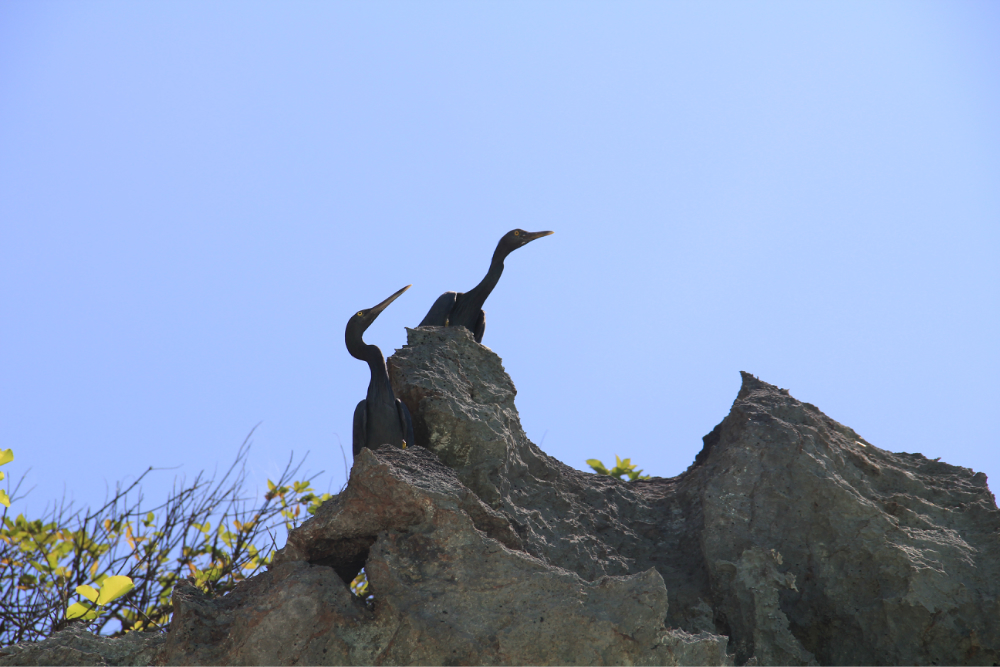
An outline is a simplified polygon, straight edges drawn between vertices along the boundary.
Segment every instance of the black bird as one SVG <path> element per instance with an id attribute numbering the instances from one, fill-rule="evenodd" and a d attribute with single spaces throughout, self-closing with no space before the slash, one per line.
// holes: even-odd
<path id="1" fill-rule="evenodd" d="M 411 286 L 408 285 L 371 309 L 358 311 L 348 322 L 345 333 L 346 346 L 352 356 L 369 364 L 371 376 L 366 399 L 360 401 L 355 410 L 353 422 L 353 456 L 357 456 L 363 447 L 375 448 L 384 444 L 403 448 L 414 443 L 412 421 L 408 409 L 400 400 L 395 398 L 390 382 L 384 357 L 378 346 L 366 344 L 361 336 L 383 310 Z"/>
<path id="2" fill-rule="evenodd" d="M 418 326 L 464 326 L 473 332 L 476 342 L 481 343 L 485 329 L 485 313 L 482 308 L 486 300 L 496 285 L 504 269 L 504 259 L 513 251 L 536 239 L 553 234 L 553 231 L 529 232 L 516 228 L 504 235 L 500 240 L 494 253 L 489 270 L 483 280 L 469 292 L 459 293 L 449 291 L 439 297 Z"/>

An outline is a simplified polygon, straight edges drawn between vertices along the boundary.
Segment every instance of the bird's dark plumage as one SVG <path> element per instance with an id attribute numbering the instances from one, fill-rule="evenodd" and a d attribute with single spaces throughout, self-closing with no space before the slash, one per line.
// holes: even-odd
<path id="1" fill-rule="evenodd" d="M 510 253 L 534 240 L 555 233 L 550 231 L 532 232 L 516 229 L 503 236 L 498 244 L 493 256 L 489 270 L 483 280 L 468 293 L 446 292 L 439 297 L 418 326 L 464 326 L 473 332 L 476 342 L 481 343 L 485 329 L 485 313 L 482 306 L 496 285 L 504 269 L 504 260 Z"/>
<path id="2" fill-rule="evenodd" d="M 360 311 L 350 318 L 345 331 L 345 342 L 350 355 L 369 364 L 371 377 L 366 398 L 359 402 L 355 410 L 353 424 L 353 456 L 357 456 L 363 447 L 373 448 L 386 444 L 404 448 L 414 443 L 412 422 L 408 409 L 393 393 L 383 355 L 378 346 L 366 344 L 362 337 L 364 332 L 384 309 L 411 286 L 407 286 L 372 308 Z"/>

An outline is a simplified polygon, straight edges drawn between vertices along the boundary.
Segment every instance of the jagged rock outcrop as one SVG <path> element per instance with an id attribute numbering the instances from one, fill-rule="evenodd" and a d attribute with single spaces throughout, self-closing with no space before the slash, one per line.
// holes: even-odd
<path id="1" fill-rule="evenodd" d="M 529 553 L 590 580 L 606 575 L 623 576 L 655 568 L 665 579 L 671 600 L 668 624 L 692 632 L 716 632 L 709 570 L 701 554 L 701 524 L 700 479 L 687 474 L 677 478 L 625 483 L 609 477 L 580 472 L 545 454 L 524 435 L 514 403 L 515 388 L 497 356 L 487 348 L 476 344 L 459 328 L 408 329 L 409 343 L 388 360 L 395 393 L 411 410 L 417 442 L 434 452 L 478 498 L 508 519 Z"/>
<path id="2" fill-rule="evenodd" d="M 992 664 L 1000 659 L 1000 577 L 1000 513 L 981 473 L 927 459 L 919 454 L 894 454 L 878 448 L 789 393 L 743 373 L 743 385 L 728 417 L 708 435 L 694 465 L 677 478 L 624 483 L 578 472 L 542 453 L 521 431 L 514 402 L 514 388 L 495 355 L 483 347 L 469 344 L 460 329 L 410 330 L 410 343 L 389 360 L 394 389 L 414 416 L 417 441 L 437 453 L 479 497 L 510 520 L 529 553 L 588 579 L 642 572 L 653 566 L 662 576 L 671 599 L 667 624 L 690 632 L 707 631 L 728 635 L 738 664 L 754 657 L 762 664 L 820 663 L 825 664 Z"/>
<path id="3" fill-rule="evenodd" d="M 873 446 L 851 430 L 783 391 L 745 374 L 743 385 L 728 417 L 707 436 L 699 464 L 687 473 L 701 478 L 704 525 L 702 532 L 703 555 L 712 577 L 715 606 L 728 621 L 739 659 L 753 649 L 755 632 L 745 595 L 739 594 L 730 570 L 752 549 L 772 550 L 782 557 L 777 569 L 795 577 L 796 588 L 779 589 L 780 610 L 791 633 L 820 664 L 993 664 L 1000 659 L 1000 577 L 1000 516 L 984 474 L 930 460 L 918 454 L 892 453 Z"/>
<path id="4" fill-rule="evenodd" d="M 246 664 L 250 663 L 373 664 L 745 664 L 991 664 L 1000 661 L 1000 516 L 984 475 L 914 455 L 885 452 L 803 402 L 747 374 L 729 415 L 708 435 L 694 464 L 678 478 L 627 482 L 577 471 L 544 454 L 524 436 L 514 404 L 515 389 L 497 357 L 462 328 L 409 329 L 409 343 L 388 361 L 394 390 L 413 414 L 418 448 L 365 450 L 355 460 L 349 487 L 291 535 L 272 568 L 219 599 L 207 599 L 190 585 L 177 586 L 173 621 L 168 635 L 112 640 L 67 630 L 40 644 L 3 648 L 0 664 Z M 345 584 L 364 566 L 376 601 L 371 606 L 352 596 Z"/>

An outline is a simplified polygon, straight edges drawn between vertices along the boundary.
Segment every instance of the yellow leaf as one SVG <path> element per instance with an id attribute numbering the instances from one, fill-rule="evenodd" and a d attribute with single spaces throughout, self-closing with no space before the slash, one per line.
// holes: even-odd
<path id="1" fill-rule="evenodd" d="M 88 585 L 77 586 L 76 593 L 86 598 L 92 602 L 97 602 L 99 595 L 98 591 L 92 587 Z"/>
<path id="2" fill-rule="evenodd" d="M 585 461 L 593 470 L 599 474 L 605 475 L 609 475 L 611 474 L 601 461 L 597 459 L 589 459 Z"/>
<path id="3" fill-rule="evenodd" d="M 5 473 L 1 471 L 0 472 L 0 480 L 3 480 L 5 477 Z"/>
<path id="4" fill-rule="evenodd" d="M 68 608 L 66 614 L 67 619 L 83 618 L 85 620 L 90 620 L 97 617 L 98 613 L 89 603 L 75 603 Z"/>
<path id="5" fill-rule="evenodd" d="M 101 605 L 106 604 L 118 598 L 132 590 L 133 583 L 130 577 L 119 575 L 109 577 L 102 586 L 99 597 L 96 602 Z"/>
<path id="6" fill-rule="evenodd" d="M 14 455 L 12 449 L 8 449 L 6 450 L 0 450 L 0 465 L 6 464 L 14 460 Z"/>
<path id="7" fill-rule="evenodd" d="M 10 506 L 10 499 L 5 490 L 0 489 L 0 503 L 9 508 Z"/>

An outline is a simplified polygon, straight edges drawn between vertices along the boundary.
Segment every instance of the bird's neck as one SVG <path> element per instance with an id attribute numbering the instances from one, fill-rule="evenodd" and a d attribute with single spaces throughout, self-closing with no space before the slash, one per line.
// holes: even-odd
<path id="1" fill-rule="evenodd" d="M 374 345 L 366 346 L 374 351 L 365 359 L 369 365 L 371 376 L 366 399 L 371 403 L 394 403 L 394 396 L 390 381 L 384 356 L 379 348 Z"/>
<path id="2" fill-rule="evenodd" d="M 466 300 L 470 308 L 477 311 L 481 309 L 490 294 L 497 284 L 502 274 L 504 267 L 504 260 L 507 253 L 503 253 L 498 247 L 493 256 L 490 267 L 486 275 L 480 283 L 471 290 L 465 293 Z"/>
<path id="3" fill-rule="evenodd" d="M 369 385 L 367 399 L 379 402 L 394 399 L 385 359 L 379 347 L 375 345 L 362 343 L 348 349 L 352 356 L 367 363 L 371 373 L 371 379 Z"/>

